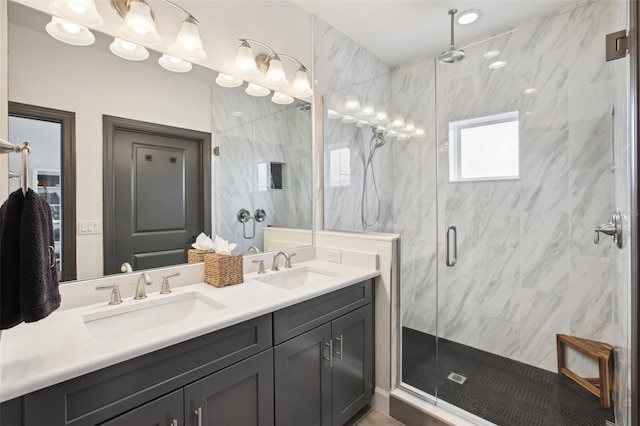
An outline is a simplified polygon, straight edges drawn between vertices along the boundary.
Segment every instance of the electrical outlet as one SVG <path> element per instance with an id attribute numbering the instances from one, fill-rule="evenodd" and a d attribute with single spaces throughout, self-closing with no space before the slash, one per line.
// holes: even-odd
<path id="1" fill-rule="evenodd" d="M 341 263 L 341 251 L 337 250 L 329 250 L 328 253 L 328 259 L 330 262 Z"/>
<path id="2" fill-rule="evenodd" d="M 102 221 L 78 221 L 78 227 L 77 231 L 79 235 L 102 234 Z"/>

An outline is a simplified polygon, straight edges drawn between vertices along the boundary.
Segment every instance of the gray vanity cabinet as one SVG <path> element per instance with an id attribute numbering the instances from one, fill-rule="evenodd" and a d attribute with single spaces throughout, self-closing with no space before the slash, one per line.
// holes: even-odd
<path id="1" fill-rule="evenodd" d="M 273 350 L 268 350 L 198 381 L 184 388 L 184 410 L 185 425 L 222 426 L 273 426 L 274 422 L 273 393 Z"/>
<path id="2" fill-rule="evenodd" d="M 165 396 L 157 399 L 107 422 L 100 426 L 179 426 L 183 425 L 183 392 L 181 389 Z"/>
<path id="3" fill-rule="evenodd" d="M 274 338 L 289 336 L 293 330 L 305 330 L 310 321 L 317 325 L 317 318 L 323 319 L 325 323 L 285 341 L 274 347 L 275 397 L 275 416 L 277 426 L 319 426 L 342 425 L 369 403 L 373 390 L 373 348 L 372 281 L 366 281 L 353 286 L 282 310 L 274 313 Z"/>
<path id="4" fill-rule="evenodd" d="M 277 346 L 274 350 L 275 400 L 276 424 L 280 426 L 331 426 L 331 368 L 329 362 L 329 350 L 328 346 L 331 339 L 331 324 L 326 324 Z"/>

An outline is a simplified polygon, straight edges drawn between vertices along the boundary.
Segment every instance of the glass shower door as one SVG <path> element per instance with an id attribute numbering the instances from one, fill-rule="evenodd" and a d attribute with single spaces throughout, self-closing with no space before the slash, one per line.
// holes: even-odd
<path id="1" fill-rule="evenodd" d="M 613 285 L 615 248 L 608 239 L 597 245 L 593 242 L 593 226 L 610 221 L 613 205 L 612 91 L 617 79 L 604 58 L 604 35 L 611 31 L 611 19 L 617 2 L 594 2 L 467 48 L 465 60 L 452 64 L 436 63 L 436 102 L 438 161 L 438 366 L 437 399 L 497 424 L 523 425 L 538 424 L 589 424 L 586 419 L 613 420 L 613 408 L 602 408 L 594 396 L 592 404 L 566 398 L 586 391 L 573 381 L 557 376 L 556 334 L 566 334 L 616 345 L 618 326 L 613 319 L 615 291 Z M 569 354 L 568 362 L 585 377 L 599 376 L 592 363 Z M 575 411 L 569 414 L 565 408 L 571 404 Z"/>

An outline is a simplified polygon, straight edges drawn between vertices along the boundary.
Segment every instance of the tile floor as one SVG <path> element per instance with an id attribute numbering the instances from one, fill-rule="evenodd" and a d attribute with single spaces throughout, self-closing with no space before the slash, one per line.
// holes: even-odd
<path id="1" fill-rule="evenodd" d="M 404 424 L 372 408 L 361 419 L 357 421 L 354 425 L 361 426 L 404 426 Z"/>

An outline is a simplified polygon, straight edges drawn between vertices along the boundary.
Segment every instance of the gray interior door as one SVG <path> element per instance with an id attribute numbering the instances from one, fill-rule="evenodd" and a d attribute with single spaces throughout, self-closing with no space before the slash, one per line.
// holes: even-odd
<path id="1" fill-rule="evenodd" d="M 203 163 L 203 140 L 182 137 L 172 134 L 133 130 L 126 128 L 114 127 L 107 139 L 111 139 L 112 179 L 113 187 L 109 197 L 105 196 L 105 252 L 105 273 L 119 273 L 122 262 L 128 262 L 137 270 L 186 263 L 186 251 L 197 234 L 208 229 L 204 219 L 205 206 L 203 178 L 205 174 Z M 106 229 L 109 225 L 108 212 L 112 212 L 111 229 Z M 113 207 L 107 204 L 113 200 Z"/>

